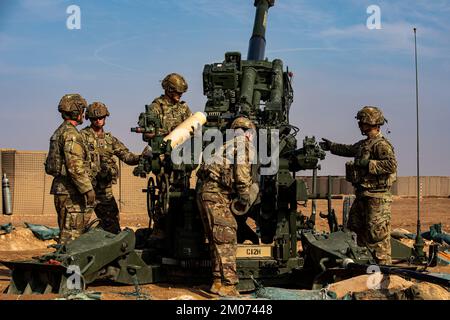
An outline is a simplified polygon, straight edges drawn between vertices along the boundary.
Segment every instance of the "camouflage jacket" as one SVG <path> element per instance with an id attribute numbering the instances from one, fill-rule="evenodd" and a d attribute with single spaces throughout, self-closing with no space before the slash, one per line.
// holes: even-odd
<path id="1" fill-rule="evenodd" d="M 89 126 L 82 129 L 81 132 L 86 142 L 93 157 L 95 157 L 97 153 L 99 157 L 99 169 L 96 178 L 96 189 L 100 189 L 108 187 L 117 182 L 119 168 L 114 156 L 129 165 L 137 165 L 139 162 L 140 156 L 133 153 L 120 141 L 110 133 L 106 132 L 101 135 L 97 135 L 92 128 Z"/>
<path id="2" fill-rule="evenodd" d="M 197 173 L 198 176 L 202 182 L 202 192 L 215 193 L 222 193 L 227 194 L 236 193 L 240 195 L 249 194 L 249 190 L 252 183 L 252 161 L 255 155 L 254 146 L 243 136 L 238 136 L 228 141 L 214 154 L 212 159 L 207 160 L 202 164 Z"/>
<path id="3" fill-rule="evenodd" d="M 157 115 L 161 123 L 162 128 L 158 132 L 159 134 L 166 135 L 172 131 L 176 127 L 181 123 L 192 115 L 192 113 L 187 104 L 183 100 L 176 104 L 172 104 L 162 95 L 157 98 L 146 108 L 146 112 L 151 112 Z"/>
<path id="4" fill-rule="evenodd" d="M 346 164 L 347 175 L 347 179 L 353 184 L 358 191 L 388 191 L 396 179 L 397 163 L 393 146 L 380 132 L 378 135 L 372 138 L 367 138 L 351 145 L 332 143 L 330 149 L 331 153 L 342 156 L 349 157 L 353 157 L 357 160 L 365 159 L 369 161 L 367 168 L 355 167 L 353 161 Z M 354 178 L 349 178 L 350 174 Z"/>
<path id="5" fill-rule="evenodd" d="M 60 152 L 60 156 L 63 162 L 61 175 L 56 176 L 52 183 L 51 190 L 51 194 L 72 194 L 79 193 L 83 194 L 93 189 L 92 181 L 95 174 L 95 168 L 91 168 L 91 160 L 85 143 L 82 136 L 74 125 L 68 121 L 64 121 L 54 134 L 59 136 L 58 143 L 58 149 L 54 152 Z"/>

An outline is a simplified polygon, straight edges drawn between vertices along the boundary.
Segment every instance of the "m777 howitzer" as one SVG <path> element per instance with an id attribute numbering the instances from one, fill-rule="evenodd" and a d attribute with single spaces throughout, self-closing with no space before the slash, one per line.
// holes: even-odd
<path id="1" fill-rule="evenodd" d="M 190 142 L 191 137 L 196 131 L 201 130 L 202 125 L 206 122 L 206 116 L 201 112 L 197 112 L 184 121 L 171 132 L 167 135 L 160 134 L 161 124 L 160 120 L 146 105 L 146 111 L 140 114 L 138 123 L 139 127 L 133 128 L 130 131 L 143 134 L 143 140 L 147 142 L 149 147 L 146 155 L 140 159 L 138 166 L 134 169 L 133 174 L 145 178 L 148 174 L 153 173 L 148 179 L 147 188 L 143 190 L 147 195 L 147 209 L 149 217 L 149 228 L 157 215 L 164 216 L 168 214 L 170 202 L 170 193 L 173 198 L 178 198 L 173 201 L 180 203 L 184 201 L 185 192 L 190 188 L 189 182 L 190 175 L 196 164 L 193 158 L 186 162 L 176 164 L 171 157 L 176 148 Z"/>
<path id="2" fill-rule="evenodd" d="M 275 166 L 261 161 L 254 166 L 253 179 L 259 182 L 259 198 L 245 216 L 238 216 L 238 235 L 237 270 L 239 277 L 239 290 L 246 291 L 254 289 L 254 278 L 264 285 L 304 288 L 315 288 L 365 272 L 375 261 L 369 249 L 357 246 L 356 235 L 338 224 L 331 205 L 331 187 L 326 196 L 317 195 L 314 187 L 310 193 L 305 182 L 295 177 L 296 171 L 313 170 L 314 182 L 319 165 L 325 154 L 312 136 L 304 138 L 302 147 L 298 148 L 296 136 L 299 130 L 290 123 L 289 112 L 293 99 L 290 71 L 283 69 L 283 62 L 278 59 L 271 61 L 265 58 L 265 32 L 268 10 L 275 4 L 275 0 L 255 0 L 256 14 L 247 60 L 242 60 L 240 52 L 227 52 L 223 62 L 204 65 L 203 73 L 203 91 L 207 98 L 205 107 L 206 121 L 201 130 L 214 129 L 225 131 L 236 116 L 245 115 L 254 122 L 259 134 L 257 148 L 265 147 L 273 156 Z M 157 133 L 161 123 L 148 109 L 139 118 L 139 127 L 131 130 L 142 134 L 152 151 L 140 164 L 134 172 L 137 176 L 148 177 L 147 204 L 150 219 L 149 228 L 138 230 L 135 235 L 130 229 L 115 235 L 96 229 L 90 230 L 68 245 L 49 255 L 25 262 L 2 262 L 12 270 L 10 293 L 37 292 L 67 292 L 68 268 L 77 265 L 86 285 L 101 277 L 124 283 L 145 283 L 185 281 L 207 283 L 211 273 L 211 262 L 196 199 L 196 192 L 188 182 L 195 167 L 192 163 L 175 164 L 171 159 L 172 140 Z M 328 213 L 321 216 L 329 220 L 330 233 L 317 233 L 314 228 L 315 212 L 305 221 L 297 210 L 298 203 L 321 198 L 328 198 Z M 150 239 L 152 220 L 158 214 L 166 217 L 163 226 L 166 236 L 161 242 Z M 393 259 L 410 258 L 411 250 L 393 243 Z M 401 274 L 408 277 L 424 276 L 413 270 L 405 272 L 395 267 L 382 267 L 380 272 Z M 246 223 L 248 217 L 253 218 L 257 228 L 255 233 Z M 437 281 L 444 286 L 448 284 L 427 275 L 425 281 Z M 242 244 L 246 240 L 251 240 L 253 245 Z M 302 250 L 297 249 L 300 240 Z"/>

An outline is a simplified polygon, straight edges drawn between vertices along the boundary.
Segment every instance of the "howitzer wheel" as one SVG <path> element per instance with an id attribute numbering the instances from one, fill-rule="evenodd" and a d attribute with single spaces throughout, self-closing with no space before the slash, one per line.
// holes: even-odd
<path id="1" fill-rule="evenodd" d="M 154 222 L 156 211 L 156 186 L 155 181 L 153 177 L 149 177 L 146 191 L 147 195 L 146 200 L 147 198 L 147 211 L 149 218 L 149 227 L 151 227 L 153 220 Z"/>
<path id="2" fill-rule="evenodd" d="M 162 215 L 164 215 L 168 214 L 169 208 L 169 190 L 170 184 L 169 175 L 167 174 L 163 174 L 160 176 L 159 185 L 159 202 L 160 208 Z"/>

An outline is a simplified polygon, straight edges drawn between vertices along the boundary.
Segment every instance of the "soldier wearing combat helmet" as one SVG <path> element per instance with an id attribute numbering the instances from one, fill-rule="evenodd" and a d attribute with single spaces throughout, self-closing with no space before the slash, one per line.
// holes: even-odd
<path id="1" fill-rule="evenodd" d="M 231 124 L 231 129 L 243 129 L 231 140 L 226 142 L 223 146 L 215 155 L 210 164 L 203 163 L 197 173 L 199 180 L 197 199 L 206 234 L 209 240 L 212 263 L 213 282 L 210 291 L 223 296 L 234 296 L 239 295 L 236 289 L 238 278 L 236 270 L 237 228 L 237 222 L 231 208 L 232 203 L 236 202 L 237 209 L 244 211 L 250 207 L 258 190 L 252 179 L 251 167 L 254 154 L 252 142 L 255 132 L 255 125 L 248 118 L 239 117 Z"/>
<path id="2" fill-rule="evenodd" d="M 137 165 L 139 161 L 140 156 L 130 152 L 126 146 L 109 132 L 104 131 L 106 119 L 110 114 L 105 104 L 98 102 L 94 102 L 87 107 L 86 118 L 90 120 L 91 124 L 80 131 L 94 156 L 98 153 L 100 166 L 96 179 L 95 191 L 98 202 L 95 211 L 97 217 L 101 220 L 100 227 L 109 232 L 116 234 L 120 232 L 119 211 L 116 201 L 112 192 L 112 184 L 117 183 L 118 171 L 118 165 L 115 158 L 116 157 L 129 165 Z"/>
<path id="3" fill-rule="evenodd" d="M 60 230 L 60 242 L 65 243 L 76 238 L 85 231 L 85 227 L 89 221 L 96 202 L 93 187 L 94 177 L 96 173 L 96 166 L 95 159 L 90 158 L 90 154 L 84 141 L 76 126 L 83 122 L 84 111 L 87 105 L 86 101 L 78 94 L 68 94 L 63 96 L 57 107 L 64 121 L 53 134 L 50 140 L 50 146 L 45 165 L 46 173 L 54 176 L 53 182 L 51 188 L 51 192 L 54 196 L 55 207 L 58 217 L 58 223 Z"/>
<path id="4" fill-rule="evenodd" d="M 160 135 L 167 135 L 181 123 L 192 115 L 192 113 L 187 104 L 181 100 L 182 95 L 187 91 L 188 85 L 185 79 L 180 75 L 176 73 L 169 73 L 162 81 L 162 87 L 164 90 L 164 94 L 157 98 L 148 106 L 146 106 L 146 113 L 151 113 L 159 119 L 161 124 L 161 128 L 157 128 L 157 133 Z M 163 229 L 164 222 L 165 217 L 156 215 L 151 238 L 159 240 L 164 239 L 165 235 Z M 144 135 L 144 141 L 150 141 L 154 136 L 154 134 L 146 133 Z"/>
<path id="5" fill-rule="evenodd" d="M 368 137 L 352 145 L 337 144 L 323 138 L 320 144 L 323 149 L 339 156 L 354 157 L 354 161 L 346 162 L 346 179 L 351 182 L 355 189 L 356 198 L 351 208 L 347 227 L 356 233 L 359 245 L 366 246 L 371 249 L 377 262 L 381 264 L 391 264 L 390 230 L 392 196 L 390 190 L 393 183 L 396 179 L 397 163 L 393 146 L 380 132 L 380 128 L 386 121 L 381 110 L 372 106 L 364 106 L 357 114 L 356 118 L 362 134 Z"/>
<path id="6" fill-rule="evenodd" d="M 182 122 L 191 116 L 192 113 L 187 104 L 181 100 L 182 95 L 187 91 L 188 85 L 184 78 L 180 75 L 176 73 L 171 73 L 162 80 L 162 87 L 164 90 L 164 94 L 154 100 L 147 108 L 146 112 L 152 112 L 158 116 L 161 122 L 162 128 L 159 129 L 159 134 L 167 135 L 169 133 Z"/>

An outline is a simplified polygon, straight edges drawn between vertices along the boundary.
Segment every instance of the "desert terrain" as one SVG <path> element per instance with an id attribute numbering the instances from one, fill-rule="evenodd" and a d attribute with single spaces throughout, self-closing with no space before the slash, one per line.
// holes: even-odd
<path id="1" fill-rule="evenodd" d="M 57 226 L 56 217 L 52 215 L 38 215 L 30 216 L 14 215 L 12 216 L 0 216 L 0 224 L 12 223 L 15 229 L 11 234 L 0 235 L 0 260 L 15 260 L 28 259 L 34 256 L 38 256 L 51 251 L 47 246 L 56 242 L 52 240 L 42 241 L 33 236 L 30 230 L 24 227 L 23 221 L 53 227 Z M 218 299 L 215 295 L 208 293 L 208 284 L 192 287 L 164 283 L 162 284 L 152 284 L 140 286 L 141 294 L 140 299 Z M 422 232 L 427 231 L 433 223 L 442 223 L 443 230 L 448 233 L 450 229 L 450 198 L 424 198 L 421 202 Z M 407 198 L 395 197 L 392 207 L 392 229 L 397 228 L 406 229 L 414 233 L 416 229 L 417 213 L 417 200 L 413 198 Z M 101 300 L 133 300 L 137 299 L 134 286 L 128 286 L 103 283 L 88 285 L 87 292 L 101 292 Z M 146 213 L 130 214 L 121 215 L 121 226 L 136 229 L 148 226 L 148 219 Z M 55 294 L 43 295 L 9 295 L 1 293 L 0 300 L 54 299 L 59 297 Z M 4 292 L 7 288 L 10 280 L 10 270 L 0 264 L 0 292 Z M 342 221 L 342 200 L 333 200 L 333 205 L 340 224 Z M 327 203 L 323 200 L 317 200 L 317 213 L 327 210 Z M 317 216 L 317 229 L 326 231 L 328 227 L 325 221 Z M 300 206 L 299 208 L 305 215 L 309 215 L 311 211 L 311 201 L 306 207 Z M 432 271 L 450 273 L 450 266 L 438 267 Z"/>

